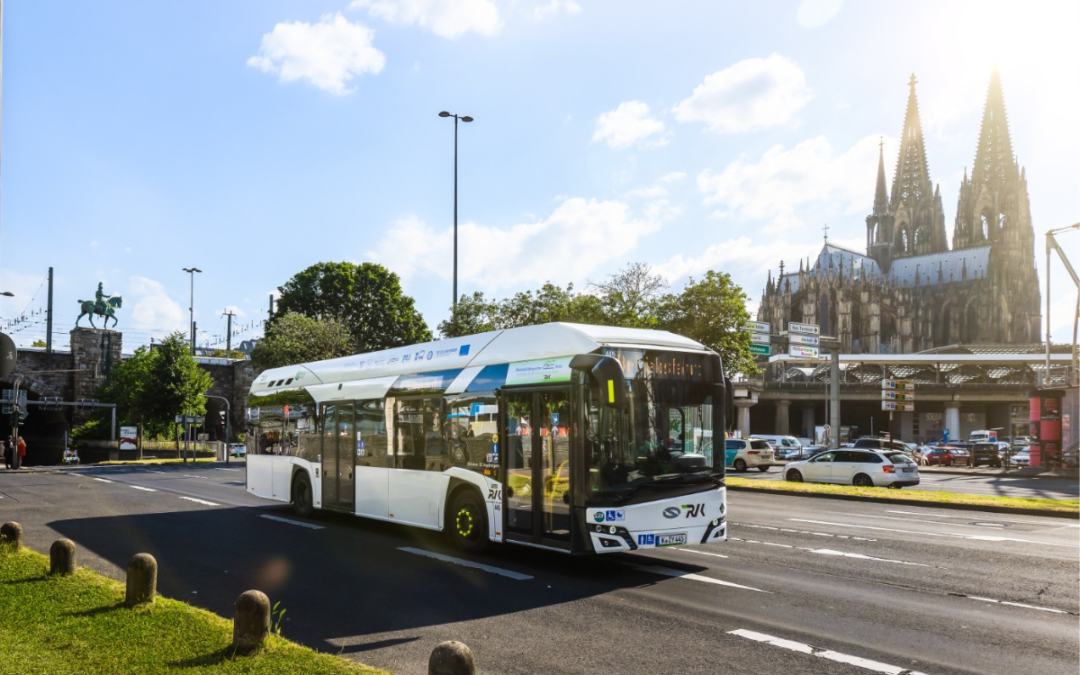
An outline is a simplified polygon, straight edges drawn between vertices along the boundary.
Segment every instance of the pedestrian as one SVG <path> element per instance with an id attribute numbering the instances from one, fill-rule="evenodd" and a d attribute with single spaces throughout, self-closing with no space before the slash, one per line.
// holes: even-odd
<path id="1" fill-rule="evenodd" d="M 26 445 L 23 437 L 19 436 L 17 440 L 16 449 L 17 449 L 16 456 L 15 468 L 19 468 L 22 466 L 26 452 Z"/>
<path id="2" fill-rule="evenodd" d="M 12 469 L 13 453 L 14 448 L 13 446 L 12 437 L 4 438 L 4 445 L 3 449 L 4 459 L 6 469 Z"/>

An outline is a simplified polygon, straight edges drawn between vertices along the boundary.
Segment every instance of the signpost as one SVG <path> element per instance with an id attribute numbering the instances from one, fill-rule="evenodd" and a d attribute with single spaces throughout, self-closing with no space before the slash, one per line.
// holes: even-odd
<path id="1" fill-rule="evenodd" d="M 895 379 L 882 379 L 882 411 L 889 411 L 889 434 L 890 438 L 894 437 L 893 426 L 894 412 L 913 412 L 915 404 L 915 380 Z"/>
<path id="2" fill-rule="evenodd" d="M 749 321 L 744 328 L 753 333 L 762 333 L 767 334 L 771 333 L 771 323 L 765 322 Z"/>
<path id="3" fill-rule="evenodd" d="M 752 343 L 750 346 L 750 350 L 751 354 L 768 356 L 770 353 L 770 346 L 762 344 L 756 344 Z"/>
<path id="4" fill-rule="evenodd" d="M 750 321 L 743 327 L 751 333 L 751 341 L 750 350 L 751 354 L 767 356 L 771 354 L 771 324 L 767 322 Z"/>
<path id="5" fill-rule="evenodd" d="M 789 344 L 789 355 L 799 358 L 814 359 L 820 359 L 820 351 L 818 347 L 811 347 L 795 344 Z"/>
<path id="6" fill-rule="evenodd" d="M 820 326 L 815 324 L 808 324 L 793 322 L 788 322 L 788 332 L 819 336 L 820 334 Z"/>

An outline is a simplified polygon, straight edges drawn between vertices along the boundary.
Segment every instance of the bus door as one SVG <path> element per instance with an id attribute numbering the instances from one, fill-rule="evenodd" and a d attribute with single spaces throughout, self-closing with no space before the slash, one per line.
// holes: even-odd
<path id="1" fill-rule="evenodd" d="M 354 467 L 355 439 L 354 409 L 352 404 L 326 404 L 324 412 L 324 427 L 322 449 L 322 508 L 351 512 L 355 511 Z"/>
<path id="2" fill-rule="evenodd" d="M 548 389 L 540 391 L 522 392 L 516 391 L 504 394 L 502 467 L 504 479 L 504 530 L 507 539 L 568 549 L 571 544 L 571 474 L 570 451 L 571 446 L 570 389 Z"/>

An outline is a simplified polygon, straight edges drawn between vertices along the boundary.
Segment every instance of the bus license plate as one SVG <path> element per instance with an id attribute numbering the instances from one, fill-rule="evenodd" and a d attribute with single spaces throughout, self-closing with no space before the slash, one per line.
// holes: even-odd
<path id="1" fill-rule="evenodd" d="M 687 543 L 687 537 L 686 533 L 677 533 L 673 534 L 656 535 L 656 546 L 659 547 L 663 546 L 684 545 Z"/>

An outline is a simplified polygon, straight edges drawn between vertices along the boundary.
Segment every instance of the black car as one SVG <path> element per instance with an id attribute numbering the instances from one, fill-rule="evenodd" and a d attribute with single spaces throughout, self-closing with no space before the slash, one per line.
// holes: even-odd
<path id="1" fill-rule="evenodd" d="M 975 467 L 985 464 L 997 468 L 1002 467 L 1002 461 L 999 452 L 999 448 L 996 442 L 988 442 L 984 443 L 975 443 L 970 450 L 973 463 Z"/>

